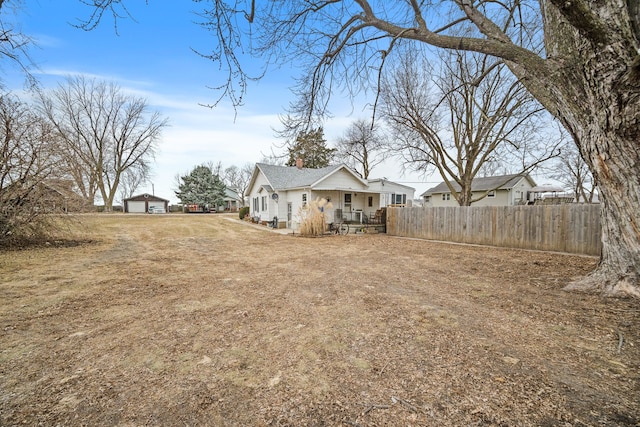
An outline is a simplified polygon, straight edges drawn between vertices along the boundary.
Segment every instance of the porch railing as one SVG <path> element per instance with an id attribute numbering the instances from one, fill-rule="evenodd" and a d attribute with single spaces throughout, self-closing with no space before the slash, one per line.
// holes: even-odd
<path id="1" fill-rule="evenodd" d="M 358 210 L 350 212 L 345 212 L 341 209 L 336 209 L 334 212 L 334 222 L 340 223 L 361 224 L 382 224 L 384 221 L 384 217 L 382 213 L 385 209 L 379 209 L 375 211 L 362 211 Z"/>

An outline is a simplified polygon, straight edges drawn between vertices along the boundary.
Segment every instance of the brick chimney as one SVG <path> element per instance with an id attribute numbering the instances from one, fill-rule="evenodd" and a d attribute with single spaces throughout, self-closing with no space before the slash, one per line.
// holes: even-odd
<path id="1" fill-rule="evenodd" d="M 297 158 L 296 161 L 296 165 L 297 169 L 302 169 L 303 167 L 303 159 L 301 158 Z"/>

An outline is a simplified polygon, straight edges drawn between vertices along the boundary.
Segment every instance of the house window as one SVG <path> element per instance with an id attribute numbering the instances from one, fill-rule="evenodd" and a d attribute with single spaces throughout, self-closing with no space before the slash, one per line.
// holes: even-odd
<path id="1" fill-rule="evenodd" d="M 302 205 L 303 207 L 307 205 L 307 193 L 303 193 L 302 196 Z"/>
<path id="2" fill-rule="evenodd" d="M 432 196 L 424 196 L 423 199 L 425 203 L 429 203 L 430 201 L 430 197 Z"/>
<path id="3" fill-rule="evenodd" d="M 442 199 L 443 201 L 447 201 L 451 199 L 450 198 L 451 194 L 449 193 L 445 193 L 447 194 L 442 194 Z"/>
<path id="4" fill-rule="evenodd" d="M 254 212 L 258 212 L 259 210 L 259 199 L 260 198 L 257 197 L 253 198 L 253 210 Z"/>
<path id="5" fill-rule="evenodd" d="M 406 204 L 406 194 L 391 194 L 391 203 L 394 204 Z"/>
<path id="6" fill-rule="evenodd" d="M 368 196 L 368 207 L 373 207 L 373 196 Z"/>
<path id="7" fill-rule="evenodd" d="M 267 209 L 267 196 L 262 196 L 262 211 L 266 211 Z"/>
<path id="8" fill-rule="evenodd" d="M 493 191 L 489 191 L 487 195 L 487 197 L 495 197 L 496 193 L 495 190 L 491 190 Z"/>

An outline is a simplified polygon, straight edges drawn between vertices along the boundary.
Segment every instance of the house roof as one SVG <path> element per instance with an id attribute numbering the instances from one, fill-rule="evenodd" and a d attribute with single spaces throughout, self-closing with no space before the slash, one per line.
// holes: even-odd
<path id="1" fill-rule="evenodd" d="M 234 189 L 229 188 L 225 188 L 225 195 L 224 200 L 241 200 L 240 196 L 236 190 Z"/>
<path id="2" fill-rule="evenodd" d="M 531 177 L 527 174 L 511 174 L 489 177 L 475 178 L 472 182 L 472 191 L 486 191 L 503 189 L 506 190 L 513 188 L 523 178 L 528 180 L 535 187 L 535 183 Z M 429 189 L 422 194 L 422 196 L 440 193 L 449 193 L 450 190 L 445 181 Z M 459 184 L 452 182 L 453 187 L 456 192 L 462 190 Z"/>
<path id="3" fill-rule="evenodd" d="M 169 200 L 153 195 L 147 194 L 149 193 L 143 193 L 145 194 L 141 194 L 124 199 L 125 202 L 130 201 L 140 201 L 145 200 L 158 201 L 169 202 Z"/>
<path id="4" fill-rule="evenodd" d="M 408 190 L 413 190 L 415 193 L 415 188 L 414 188 L 410 186 L 391 181 L 385 178 L 378 178 L 374 179 L 369 179 L 368 181 L 369 185 L 373 184 L 377 184 L 379 183 L 383 186 L 387 183 L 392 184 L 393 186 L 406 188 Z"/>
<path id="5" fill-rule="evenodd" d="M 271 165 L 263 163 L 257 163 L 256 167 L 261 171 L 268 181 L 273 190 L 279 190 L 306 187 L 310 187 L 343 168 L 353 174 L 358 180 L 362 181 L 353 171 L 343 164 L 332 165 L 322 168 L 302 168 L 283 166 Z"/>

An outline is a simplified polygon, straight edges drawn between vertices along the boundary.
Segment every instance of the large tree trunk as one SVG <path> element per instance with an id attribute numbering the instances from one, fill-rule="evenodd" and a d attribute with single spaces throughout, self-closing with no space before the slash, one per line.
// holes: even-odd
<path id="1" fill-rule="evenodd" d="M 598 268 L 588 276 L 569 285 L 567 289 L 593 291 L 609 296 L 640 296 L 640 59 L 637 39 L 630 21 L 626 2 L 619 0 L 592 3 L 591 10 L 604 20 L 608 25 L 590 27 L 590 32 L 567 29 L 567 15 L 561 15 L 554 5 L 546 4 L 546 37 L 554 42 L 547 44 L 547 53 L 552 63 L 555 55 L 559 58 L 547 84 L 550 108 L 572 134 L 582 156 L 589 166 L 599 190 L 602 207 L 602 252 Z"/>
<path id="2" fill-rule="evenodd" d="M 592 156 L 591 160 L 593 172 L 599 187 L 602 206 L 601 213 L 602 235 L 602 251 L 598 268 L 588 276 L 567 286 L 567 290 L 595 291 L 609 296 L 628 295 L 640 297 L 640 184 L 638 175 L 640 170 L 640 139 L 626 140 L 615 135 L 602 136 L 599 142 L 582 141 L 582 146 L 588 149 Z"/>

